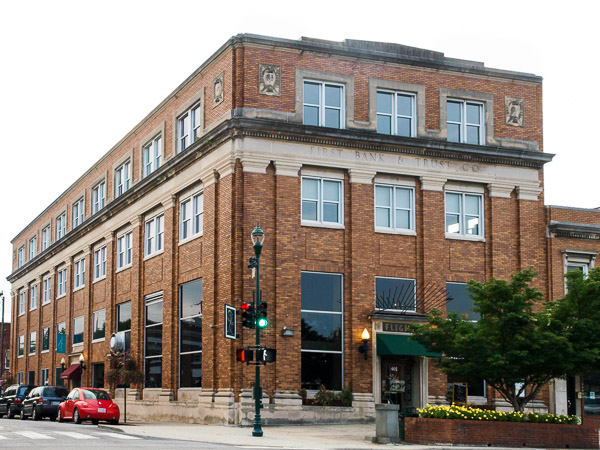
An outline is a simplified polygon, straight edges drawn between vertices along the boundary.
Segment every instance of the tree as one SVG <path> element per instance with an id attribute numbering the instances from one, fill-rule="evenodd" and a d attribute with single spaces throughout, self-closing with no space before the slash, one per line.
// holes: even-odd
<path id="1" fill-rule="evenodd" d="M 444 356 L 440 361 L 441 369 L 449 375 L 466 379 L 482 378 L 500 393 L 505 400 L 511 404 L 515 411 L 523 411 L 525 405 L 537 395 L 542 387 L 550 380 L 572 374 L 577 370 L 575 354 L 578 350 L 577 344 L 570 341 L 572 335 L 565 323 L 572 325 L 574 321 L 571 309 L 565 302 L 561 304 L 562 318 L 555 312 L 556 302 L 543 304 L 543 293 L 528 285 L 536 274 L 530 269 L 513 274 L 510 281 L 495 279 L 485 283 L 470 281 L 467 287 L 474 302 L 473 311 L 480 313 L 480 320 L 475 323 L 453 312 L 445 319 L 439 310 L 433 310 L 428 317 L 428 324 L 412 326 L 413 339 L 418 341 L 430 351 L 441 352 Z M 534 310 L 536 305 L 541 307 L 539 311 Z"/>
<path id="2" fill-rule="evenodd" d="M 120 353 L 108 355 L 109 365 L 110 368 L 105 375 L 105 379 L 108 384 L 112 385 L 116 388 L 120 386 L 124 387 L 124 421 L 126 424 L 127 402 L 127 396 L 126 389 L 129 384 L 141 384 L 144 380 L 144 375 L 137 367 L 136 361 L 131 356 L 129 352 L 120 352 Z"/>

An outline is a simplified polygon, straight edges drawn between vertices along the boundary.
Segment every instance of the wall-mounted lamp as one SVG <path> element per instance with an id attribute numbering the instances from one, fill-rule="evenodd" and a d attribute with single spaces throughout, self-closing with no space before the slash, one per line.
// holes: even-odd
<path id="1" fill-rule="evenodd" d="M 287 336 L 289 337 L 294 336 L 295 332 L 295 330 L 293 329 L 287 328 L 285 325 L 282 330 L 282 336 Z"/>
<path id="2" fill-rule="evenodd" d="M 60 361 L 62 371 L 66 370 L 65 369 L 65 367 L 66 361 L 65 363 L 65 359 L 64 356 L 61 360 L 61 363 Z"/>
<path id="3" fill-rule="evenodd" d="M 84 370 L 86 369 L 86 367 L 84 363 L 84 357 L 82 353 L 79 358 L 79 361 L 81 369 Z"/>
<path id="4" fill-rule="evenodd" d="M 361 337 L 363 344 L 358 347 L 359 352 L 364 354 L 364 360 L 368 359 L 368 349 L 369 351 L 368 343 L 370 339 L 370 335 L 367 329 L 368 328 L 365 328 L 362 333 Z"/>

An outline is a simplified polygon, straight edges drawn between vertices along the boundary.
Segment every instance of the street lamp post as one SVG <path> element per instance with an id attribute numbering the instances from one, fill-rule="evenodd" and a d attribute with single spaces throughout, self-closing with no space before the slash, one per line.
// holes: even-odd
<path id="1" fill-rule="evenodd" d="M 254 248 L 255 256 L 249 259 L 249 268 L 256 269 L 256 299 L 253 307 L 255 321 L 257 311 L 256 306 L 261 302 L 260 279 L 260 255 L 262 250 L 264 239 L 264 233 L 258 224 L 251 234 L 252 243 Z M 254 436 L 259 437 L 263 436 L 260 411 L 262 395 L 262 390 L 260 386 L 260 364 L 255 364 L 255 384 L 254 388 L 255 410 L 254 428 L 252 434 Z M 260 349 L 260 328 L 257 324 L 255 327 L 256 335 L 256 350 Z"/>

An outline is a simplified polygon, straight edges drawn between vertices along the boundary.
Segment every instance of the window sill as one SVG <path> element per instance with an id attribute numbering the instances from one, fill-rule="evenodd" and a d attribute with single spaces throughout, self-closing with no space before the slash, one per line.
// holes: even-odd
<path id="1" fill-rule="evenodd" d="M 105 340 L 105 338 L 100 338 L 98 339 L 92 340 L 92 344 L 97 343 L 104 342 Z"/>
<path id="2" fill-rule="evenodd" d="M 18 356 L 18 359 L 25 357 L 23 356 L 25 355 L 22 355 Z"/>
<path id="3" fill-rule="evenodd" d="M 19 313 L 18 316 L 19 317 L 23 316 L 24 314 L 25 316 L 25 312 L 21 312 L 23 313 Z"/>
<path id="4" fill-rule="evenodd" d="M 51 301 L 47 301 L 47 302 L 42 303 L 42 307 L 51 304 Z"/>
<path id="5" fill-rule="evenodd" d="M 482 236 L 476 236 L 466 235 L 454 234 L 446 233 L 445 237 L 447 238 L 445 239 L 462 240 L 476 242 L 485 242 L 485 238 Z"/>
<path id="6" fill-rule="evenodd" d="M 159 250 L 161 251 L 157 251 L 145 256 L 143 260 L 144 262 L 155 257 L 160 255 L 164 253 L 164 249 Z"/>
<path id="7" fill-rule="evenodd" d="M 76 353 L 83 350 L 84 343 L 82 342 L 80 343 L 76 343 L 78 344 L 73 343 L 72 346 L 72 353 Z"/>
<path id="8" fill-rule="evenodd" d="M 417 235 L 416 231 L 412 230 L 394 229 L 388 228 L 384 228 L 376 227 L 375 230 L 376 233 L 388 234 L 401 235 L 411 236 L 415 236 Z"/>
<path id="9" fill-rule="evenodd" d="M 193 235 L 183 240 L 180 240 L 178 244 L 180 246 L 186 244 L 203 236 L 203 232 L 199 234 Z"/>
<path id="10" fill-rule="evenodd" d="M 128 269 L 132 267 L 132 266 L 131 262 L 130 264 L 123 266 L 117 269 L 116 269 L 115 273 L 118 273 Z"/>
<path id="11" fill-rule="evenodd" d="M 93 280 L 93 284 L 98 283 L 96 282 L 102 281 L 106 279 L 106 275 L 104 275 L 98 278 Z"/>
<path id="12" fill-rule="evenodd" d="M 316 222 L 302 221 L 300 226 L 307 227 L 327 228 L 332 229 L 345 229 L 345 227 L 343 224 L 335 223 L 328 223 Z"/>
<path id="13" fill-rule="evenodd" d="M 44 354 L 49 353 L 49 350 L 45 350 L 41 351 L 41 354 Z"/>
<path id="14" fill-rule="evenodd" d="M 85 288 L 85 285 L 81 285 L 83 286 L 80 286 L 76 288 L 74 288 L 72 292 L 76 292 L 81 290 Z"/>
<path id="15" fill-rule="evenodd" d="M 36 355 L 35 351 L 34 353 L 29 353 L 28 356 L 35 356 Z"/>
<path id="16" fill-rule="evenodd" d="M 37 306 L 33 308 L 30 308 L 29 312 L 35 311 L 37 308 Z"/>
<path id="17" fill-rule="evenodd" d="M 62 298 L 65 297 L 66 297 L 66 293 L 58 296 L 57 296 L 56 300 L 57 298 L 57 300 Z"/>

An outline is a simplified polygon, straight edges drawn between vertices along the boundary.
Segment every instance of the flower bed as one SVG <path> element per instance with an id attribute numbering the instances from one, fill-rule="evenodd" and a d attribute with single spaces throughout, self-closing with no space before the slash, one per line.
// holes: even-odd
<path id="1" fill-rule="evenodd" d="M 470 420 L 513 422 L 524 422 L 547 423 L 566 424 L 577 425 L 580 419 L 576 416 L 572 416 L 548 414 L 541 414 L 526 412 L 505 412 L 493 410 L 486 410 L 452 404 L 451 406 L 434 406 L 428 405 L 423 409 L 418 409 L 420 417 L 427 418 L 447 419 Z"/>

